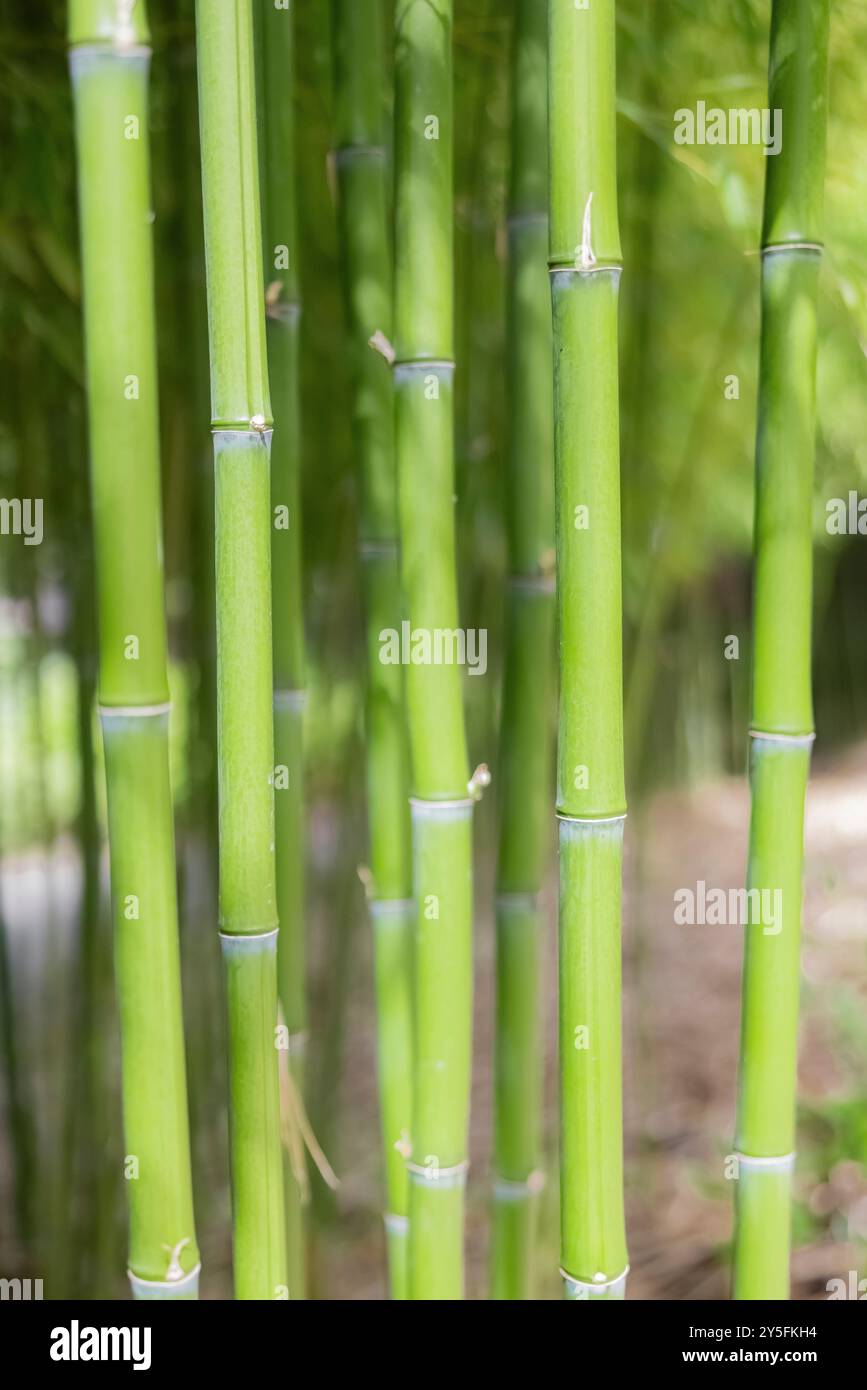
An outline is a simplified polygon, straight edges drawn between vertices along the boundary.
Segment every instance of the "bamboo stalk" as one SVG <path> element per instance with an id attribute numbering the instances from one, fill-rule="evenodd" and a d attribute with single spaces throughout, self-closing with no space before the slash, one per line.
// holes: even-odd
<path id="1" fill-rule="evenodd" d="M 547 228 L 547 59 L 546 6 L 537 0 L 519 0 L 512 52 L 512 146 L 507 317 L 507 381 L 510 416 L 507 485 L 510 578 L 506 618 L 506 648 L 500 758 L 501 812 L 497 882 L 497 936 L 494 1185 L 492 1292 L 497 1299 L 531 1299 L 535 1228 L 538 1204 L 541 1091 L 538 1002 L 540 912 L 538 901 L 550 849 L 550 714 L 552 697 L 553 585 L 550 573 L 553 550 L 553 456 L 551 312 L 546 270 Z"/>
<path id="2" fill-rule="evenodd" d="M 560 959 L 561 1261 L 567 1299 L 624 1298 L 627 1267 L 622 1184 L 620 938 L 624 804 L 617 314 L 621 259 L 617 212 L 615 94 L 615 0 L 595 0 L 589 8 L 579 10 L 572 0 L 549 0 L 550 241 L 555 361 L 555 475 L 560 694 L 557 770 L 557 808 L 560 843 Z"/>
<path id="3" fill-rule="evenodd" d="M 393 387 L 388 360 L 370 342 L 388 342 L 392 333 L 392 272 L 389 227 L 388 159 L 384 143 L 382 103 L 385 79 L 382 0 L 334 0 L 335 133 L 341 241 L 353 374 L 353 420 L 360 472 L 362 505 L 360 543 L 367 631 L 366 658 L 367 797 L 370 853 L 368 892 L 375 956 L 378 1073 L 387 1205 L 385 1217 L 391 1296 L 406 1299 L 409 1196 L 404 1150 L 411 1126 L 412 1039 L 411 972 L 414 913 L 408 803 L 408 755 L 403 706 L 402 668 L 381 662 L 380 632 L 400 629 L 402 615 L 397 525 Z"/>
<path id="4" fill-rule="evenodd" d="M 782 149 L 767 160 L 762 245 L 762 317 L 756 474 L 754 616 L 750 764 L 751 810 L 748 888 L 780 895 L 781 917 L 769 930 L 760 918 L 746 926 L 736 1144 L 738 1155 L 733 1295 L 738 1299 L 786 1299 L 789 1293 L 791 1175 L 794 1161 L 804 802 L 813 736 L 811 666 L 813 465 L 814 461 L 817 291 L 820 264 L 827 107 L 829 0 L 773 0 L 770 42 L 769 106 L 782 112 Z"/>
<path id="5" fill-rule="evenodd" d="M 472 1012 L 472 800 L 468 795 L 467 756 L 459 669 L 452 665 L 410 664 L 405 672 L 412 775 L 413 884 L 416 905 L 412 1157 L 408 1165 L 410 1192 L 409 1294 L 412 1299 L 460 1299 L 463 1295 L 463 1221 L 466 1172 Z M 395 424 L 403 591 L 410 628 L 427 632 L 458 627 L 454 522 L 452 10 L 451 0 L 396 0 L 395 23 L 396 274 L 395 279 Z"/>
<path id="6" fill-rule="evenodd" d="M 169 775 L 168 694 L 163 586 L 148 115 L 149 34 L 144 3 L 124 17 L 113 0 L 72 0 L 69 13 L 70 58 L 76 119 L 93 507 L 97 562 L 100 645 L 99 697 L 105 752 L 116 966 L 122 1042 L 122 1084 L 130 1224 L 129 1272 L 134 1296 L 144 1299 L 197 1297 L 199 1262 L 194 1227 L 178 943 L 172 794 Z"/>
<path id="7" fill-rule="evenodd" d="M 303 715 L 306 698 L 302 589 L 301 517 L 300 338 L 301 310 L 295 182 L 294 55 L 294 9 L 276 9 L 272 0 L 258 0 L 262 122 L 260 136 L 269 373 L 276 428 L 271 460 L 273 645 L 275 762 L 276 886 L 280 933 L 278 949 L 278 991 L 289 1043 L 288 1074 L 299 1095 L 303 1092 L 307 1026 L 305 987 L 305 852 Z M 290 1297 L 303 1299 L 306 1285 L 301 1184 L 287 1156 L 284 1160 Z"/>
<path id="8" fill-rule="evenodd" d="M 197 1 L 196 17 L 215 472 L 217 628 L 220 930 L 227 984 L 235 1292 L 241 1300 L 288 1297 L 280 1127 L 277 1037 L 277 914 L 274 853 L 270 503 L 271 414 L 265 342 L 251 2 L 247 0 Z"/>

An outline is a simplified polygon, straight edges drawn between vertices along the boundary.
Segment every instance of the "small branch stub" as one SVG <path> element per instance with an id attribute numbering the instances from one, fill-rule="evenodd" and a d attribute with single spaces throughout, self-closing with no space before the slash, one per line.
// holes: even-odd
<path id="1" fill-rule="evenodd" d="M 390 366 L 393 366 L 396 359 L 394 347 L 384 333 L 380 330 L 376 330 L 368 341 L 368 345 L 382 356 Z"/>
<path id="2" fill-rule="evenodd" d="M 582 232 L 582 239 L 577 258 L 581 270 L 591 270 L 597 263 L 592 247 L 591 213 L 593 196 L 592 190 L 588 197 L 584 212 Z"/>
<path id="3" fill-rule="evenodd" d="M 482 798 L 484 791 L 491 783 L 491 774 L 487 764 L 480 764 L 473 773 L 468 784 L 468 790 L 470 795 L 474 801 L 478 801 Z"/>

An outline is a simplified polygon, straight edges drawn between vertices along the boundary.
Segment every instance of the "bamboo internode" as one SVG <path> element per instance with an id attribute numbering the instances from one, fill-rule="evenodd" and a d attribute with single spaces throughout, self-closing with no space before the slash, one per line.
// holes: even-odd
<path id="1" fill-rule="evenodd" d="M 271 583 L 273 622 L 276 901 L 280 928 L 278 947 L 278 991 L 283 1021 L 290 1035 L 306 1033 L 305 842 L 303 727 L 306 682 L 302 593 L 301 467 L 302 463 L 300 390 L 301 306 L 295 177 L 294 54 L 294 12 L 264 0 L 256 0 L 259 126 L 266 330 L 270 390 L 275 424 L 271 455 Z M 286 1154 L 284 1158 L 290 1299 L 304 1298 L 306 1288 L 301 1184 Z M 304 1088 L 304 1057 L 298 1048 L 287 1059 L 291 1082 L 301 1096 Z"/>
<path id="2" fill-rule="evenodd" d="M 395 9 L 395 420 L 402 578 L 407 617 L 415 629 L 455 629 L 458 625 L 454 521 L 452 0 L 398 0 Z M 413 886 L 416 904 L 412 1161 L 429 1175 L 410 1182 L 409 1294 L 412 1299 L 462 1298 L 464 1183 L 438 1183 L 435 1175 L 465 1163 L 467 1154 L 472 1008 L 472 803 L 468 801 L 468 765 L 459 671 L 453 665 L 409 665 L 405 672 L 412 775 Z"/>
<path id="3" fill-rule="evenodd" d="M 560 688 L 556 802 L 560 841 L 559 1018 L 561 1081 L 561 1244 L 565 1297 L 623 1298 L 627 1262 L 623 1209 L 622 1156 L 620 942 L 623 822 L 625 806 L 623 756 L 618 345 L 617 315 L 621 257 L 617 210 L 615 107 L 615 0 L 597 0 L 585 9 L 568 0 L 549 0 L 550 252 L 554 334 L 556 531 Z"/>
<path id="4" fill-rule="evenodd" d="M 274 767 L 271 590 L 270 400 L 267 369 L 256 124 L 252 8 L 248 0 L 229 0 L 219 5 L 197 0 L 196 18 L 215 469 L 220 893 L 220 923 L 227 988 L 235 1294 L 242 1299 L 288 1298 L 279 1104 L 274 795 Z"/>
<path id="5" fill-rule="evenodd" d="M 408 805 L 409 773 L 401 667 L 381 661 L 380 632 L 399 627 L 402 614 L 399 559 L 394 427 L 394 393 L 388 352 L 374 351 L 374 345 L 389 344 L 393 328 L 392 262 L 389 231 L 389 172 L 383 138 L 384 53 L 381 0 L 333 0 L 333 34 L 336 102 L 335 133 L 341 243 L 353 383 L 353 416 L 360 477 L 361 510 L 359 543 L 366 619 L 366 771 L 370 861 L 367 891 L 374 936 L 379 1096 L 387 1201 L 386 1223 L 391 1293 L 394 1299 L 407 1298 L 409 1183 L 403 1151 L 412 1123 L 412 935 L 415 922 Z"/>
<path id="6" fill-rule="evenodd" d="M 554 542 L 551 306 L 547 272 L 547 21 L 545 7 L 534 0 L 522 0 L 517 9 L 512 55 L 511 167 L 508 222 L 507 385 L 511 411 L 507 468 L 507 515 L 509 582 L 506 603 L 505 665 L 500 757 L 501 808 L 496 897 L 497 964 L 492 1267 L 492 1295 L 500 1299 L 532 1298 L 533 1247 L 539 1194 L 541 1069 L 538 1003 L 541 922 L 539 898 L 552 845 L 549 804 L 551 800 L 554 588 L 552 575 Z"/>
<path id="7" fill-rule="evenodd" d="M 76 119 L 93 512 L 97 562 L 100 654 L 99 699 L 105 753 L 117 989 L 121 1028 L 126 1187 L 129 1205 L 129 1274 L 135 1298 L 197 1298 L 199 1258 L 195 1235 L 180 980 L 172 797 L 169 773 L 169 717 L 162 553 L 148 110 L 149 34 L 144 4 L 125 21 L 110 0 L 73 0 L 69 12 L 70 62 Z"/>
<path id="8" fill-rule="evenodd" d="M 751 808 L 748 888 L 781 893 L 781 930 L 770 936 L 758 925 L 746 928 L 736 1146 L 740 1156 L 737 1182 L 733 1295 L 740 1300 L 788 1298 L 792 1176 L 795 1127 L 804 804 L 813 737 L 811 674 L 812 527 L 818 275 L 821 251 L 827 111 L 829 0 L 774 0 L 771 17 L 769 106 L 782 112 L 783 138 L 781 153 L 767 160 L 762 245 L 762 311 L 754 548 L 753 651 L 750 762 Z"/>

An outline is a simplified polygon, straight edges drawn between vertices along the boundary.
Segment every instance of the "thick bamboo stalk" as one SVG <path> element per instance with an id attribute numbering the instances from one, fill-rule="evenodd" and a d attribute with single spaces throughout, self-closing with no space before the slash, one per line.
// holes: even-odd
<path id="1" fill-rule="evenodd" d="M 413 886 L 416 900 L 412 1157 L 408 1165 L 410 1188 L 409 1294 L 412 1299 L 460 1299 L 463 1295 L 463 1220 L 466 1173 L 472 1012 L 472 822 L 460 673 L 456 665 L 410 664 L 405 672 L 412 773 Z M 407 618 L 415 631 L 458 628 L 454 525 L 452 0 L 398 0 L 395 11 L 395 154 L 396 160 L 395 417 L 402 575 Z"/>
<path id="2" fill-rule="evenodd" d="M 368 896 L 374 937 L 379 1091 L 387 1201 L 386 1222 L 391 1297 L 404 1300 L 407 1294 L 409 1188 L 404 1152 L 411 1125 L 412 1033 L 411 989 L 412 935 L 415 920 L 410 842 L 408 749 L 404 717 L 402 668 L 382 662 L 381 632 L 399 629 L 403 614 L 400 586 L 394 441 L 394 394 L 388 358 L 372 347 L 371 340 L 387 343 L 392 335 L 392 271 L 389 226 L 389 168 L 383 133 L 384 41 L 382 0 L 333 0 L 336 160 L 340 198 L 340 228 L 353 376 L 353 416 L 362 498 L 360 541 L 367 632 L 366 707 L 367 800 L 370 850 Z"/>
<path id="3" fill-rule="evenodd" d="M 178 942 L 172 793 L 169 776 L 168 695 L 163 585 L 148 114 L 149 35 L 144 3 L 124 18 L 112 0 L 74 0 L 70 7 L 70 55 L 76 119 L 93 509 L 97 561 L 100 650 L 99 697 L 105 751 L 116 968 L 122 1043 L 122 1086 L 130 1226 L 129 1270 L 134 1296 L 146 1299 L 197 1297 L 199 1262 L 194 1226 Z"/>
<path id="4" fill-rule="evenodd" d="M 220 927 L 227 981 L 235 1294 L 244 1300 L 288 1297 L 279 1109 L 277 1033 L 277 919 L 274 854 L 270 501 L 271 415 L 265 345 L 251 0 L 197 1 L 196 18 L 215 469 L 220 891 Z"/>
<path id="5" fill-rule="evenodd" d="M 531 1299 L 535 1227 L 540 1186 L 539 1153 L 541 1090 L 538 1002 L 540 912 L 538 901 L 550 850 L 551 706 L 553 691 L 553 455 L 551 310 L 547 270 L 547 6 L 540 0 L 519 0 L 512 54 L 512 146 L 507 317 L 507 393 L 510 413 L 507 482 L 510 575 L 506 617 L 506 646 L 500 760 L 501 812 L 497 883 L 497 973 L 492 1293 L 499 1299 Z"/>
<path id="6" fill-rule="evenodd" d="M 549 0 L 550 265 L 552 278 L 555 378 L 555 481 L 560 690 L 556 801 L 560 827 L 560 961 L 561 1261 L 567 1299 L 623 1298 L 627 1268 L 622 1185 L 620 938 L 622 843 L 625 808 L 622 713 L 622 661 L 617 314 L 621 256 L 617 214 L 615 100 L 615 0 L 595 0 L 586 10 L 570 0 Z"/>
<path id="7" fill-rule="evenodd" d="M 269 374 L 276 429 L 271 458 L 273 645 L 274 683 L 276 886 L 280 933 L 278 951 L 278 990 L 289 1043 L 288 1073 L 300 1096 L 303 1090 L 307 1027 L 305 980 L 305 925 L 303 713 L 306 699 L 302 591 L 301 510 L 300 345 L 301 309 L 295 182 L 294 55 L 294 8 L 276 8 L 271 0 L 259 0 L 259 61 L 262 121 L 260 137 Z M 285 1164 L 290 1298 L 303 1297 L 306 1288 L 301 1188 L 287 1157 Z"/>
<path id="8" fill-rule="evenodd" d="M 767 160 L 762 249 L 762 319 L 756 473 L 754 615 L 750 765 L 751 811 L 748 886 L 762 894 L 780 892 L 780 918 L 771 925 L 758 919 L 746 925 L 736 1146 L 739 1153 L 733 1291 L 737 1299 L 788 1298 L 792 1175 L 794 1159 L 804 800 L 813 738 L 811 675 L 812 558 L 812 504 L 815 437 L 816 312 L 820 260 L 827 111 L 829 0 L 774 0 L 771 19 L 769 106 L 782 112 L 782 151 Z"/>

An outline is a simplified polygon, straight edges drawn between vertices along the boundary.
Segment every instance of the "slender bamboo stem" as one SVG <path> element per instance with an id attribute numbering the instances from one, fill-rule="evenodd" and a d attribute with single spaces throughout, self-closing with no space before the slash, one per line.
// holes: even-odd
<path id="1" fill-rule="evenodd" d="M 272 0 L 258 0 L 262 124 L 260 134 L 269 374 L 276 427 L 271 462 L 274 701 L 276 861 L 276 887 L 280 933 L 278 951 L 278 990 L 289 1043 L 287 1063 L 291 1084 L 302 1094 L 307 1031 L 305 984 L 305 924 L 303 715 L 306 698 L 302 590 L 301 516 L 300 340 L 301 309 L 295 181 L 294 56 L 294 8 L 276 9 Z M 301 1187 L 286 1156 L 286 1207 L 290 1297 L 303 1297 L 306 1285 Z"/>
<path id="2" fill-rule="evenodd" d="M 235 1293 L 240 1299 L 274 1299 L 288 1296 L 280 1129 L 277 1036 L 277 916 L 274 851 L 270 509 L 271 414 L 266 356 L 251 0 L 197 0 L 196 16 L 215 471 L 220 891 L 220 925 L 227 983 Z"/>
<path id="3" fill-rule="evenodd" d="M 395 420 L 403 590 L 410 628 L 428 633 L 458 627 L 454 522 L 452 5 L 451 0 L 396 0 L 395 23 L 396 274 L 395 279 Z M 409 1293 L 412 1299 L 460 1299 L 463 1295 L 463 1218 L 466 1175 L 472 1009 L 472 801 L 468 796 L 467 756 L 459 670 L 455 665 L 409 664 L 406 679 L 413 787 L 412 820 L 414 897 L 416 901 L 412 1158 L 408 1166 L 410 1189 Z"/>
<path id="4" fill-rule="evenodd" d="M 500 756 L 501 814 L 497 883 L 497 979 L 495 1093 L 495 1170 L 491 1292 L 499 1299 L 531 1299 L 535 1226 L 538 1202 L 541 1087 L 538 1004 L 540 914 L 538 901 L 550 849 L 551 705 L 553 690 L 553 456 L 551 311 L 546 262 L 547 237 L 547 36 L 546 5 L 538 0 L 519 0 L 512 55 L 512 142 L 507 319 L 507 380 L 510 417 L 507 485 L 510 572 L 506 619 L 506 650 Z"/>
<path id="5" fill-rule="evenodd" d="M 811 676 L 812 516 L 815 410 L 817 288 L 820 263 L 827 108 L 829 0 L 774 0 L 771 17 L 769 106 L 782 112 L 782 151 L 767 160 L 762 248 L 762 317 L 756 474 L 754 616 L 750 764 L 751 810 L 748 888 L 780 897 L 772 928 L 758 915 L 746 925 L 736 1146 L 738 1158 L 733 1294 L 736 1299 L 788 1298 L 792 1175 L 794 1158 L 804 801 L 813 735 Z"/>
<path id="6" fill-rule="evenodd" d="M 615 101 L 615 0 L 594 0 L 590 8 L 578 9 L 572 0 L 549 0 L 550 269 L 552 273 L 555 379 L 555 480 L 560 684 L 557 790 L 557 811 L 560 823 L 560 886 L 561 1258 L 567 1299 L 623 1298 L 627 1268 L 622 1183 L 620 935 L 624 807 L 617 315 L 621 259 L 617 212 Z"/>
<path id="7" fill-rule="evenodd" d="M 122 1085 L 130 1225 L 129 1274 L 136 1298 L 196 1298 L 199 1262 L 194 1226 L 178 942 L 172 794 L 169 775 L 168 694 L 163 586 L 148 115 L 149 30 L 143 2 L 123 18 L 112 0 L 71 0 L 70 55 L 76 119 L 93 506 L 97 561 L 100 644 L 99 696 L 105 752 L 117 984 L 122 1038 Z"/>
<path id="8" fill-rule="evenodd" d="M 381 632 L 400 629 L 402 617 L 397 522 L 393 386 L 388 361 L 370 345 L 376 333 L 388 342 L 392 334 L 392 271 L 389 231 L 389 169 L 383 129 L 384 54 L 382 0 L 333 0 L 336 159 L 340 196 L 340 227 L 353 374 L 353 420 L 359 460 L 362 503 L 360 538 L 367 630 L 366 715 L 367 747 L 367 794 L 370 852 L 368 895 L 374 936 L 380 1107 L 387 1200 L 386 1221 L 391 1295 L 396 1299 L 407 1298 L 409 1185 L 403 1152 L 411 1127 L 412 1036 L 411 973 L 414 914 L 408 804 L 408 751 L 404 718 L 402 668 L 381 662 Z"/>

